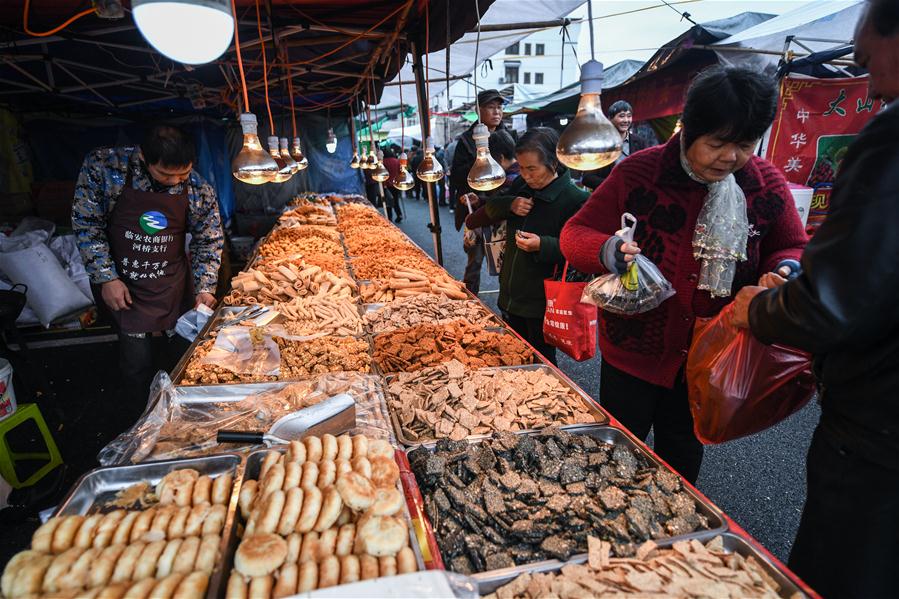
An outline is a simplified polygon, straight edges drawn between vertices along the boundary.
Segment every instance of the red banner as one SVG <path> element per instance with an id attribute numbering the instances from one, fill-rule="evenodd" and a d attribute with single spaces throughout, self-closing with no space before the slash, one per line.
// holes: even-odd
<path id="1" fill-rule="evenodd" d="M 868 77 L 831 79 L 794 78 L 789 76 L 782 79 L 779 105 L 767 149 L 766 158 L 781 169 L 788 181 L 813 188 L 832 183 L 850 142 L 869 120 L 886 106 L 882 101 L 871 98 L 868 92 Z"/>

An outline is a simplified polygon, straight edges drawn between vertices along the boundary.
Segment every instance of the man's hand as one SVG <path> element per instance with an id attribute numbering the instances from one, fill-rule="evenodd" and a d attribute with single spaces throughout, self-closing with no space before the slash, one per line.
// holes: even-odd
<path id="1" fill-rule="evenodd" d="M 749 307 L 752 300 L 758 294 L 767 290 L 765 287 L 757 286 L 746 286 L 739 291 L 734 301 L 732 324 L 738 328 L 749 328 Z"/>
<path id="2" fill-rule="evenodd" d="M 770 273 L 766 273 L 760 277 L 758 285 L 767 289 L 772 289 L 780 286 L 786 283 L 787 281 L 784 277 L 777 273 L 772 272 Z M 789 271 L 789 267 L 782 267 L 785 269 Z"/>
<path id="3" fill-rule="evenodd" d="M 127 310 L 130 309 L 132 301 L 128 287 L 119 279 L 115 279 L 101 284 L 101 296 L 108 307 L 113 311 Z"/>
<path id="4" fill-rule="evenodd" d="M 203 292 L 198 294 L 197 294 L 194 307 L 195 309 L 201 304 L 205 305 L 210 308 L 214 308 L 216 301 L 215 297 L 209 293 Z"/>
<path id="5" fill-rule="evenodd" d="M 473 211 L 478 209 L 481 203 L 479 196 L 475 193 L 468 193 L 460 196 L 459 199 L 459 204 L 463 207 L 467 209 L 469 201 Z"/>
<path id="6" fill-rule="evenodd" d="M 533 207 L 533 199 L 521 197 L 516 197 L 511 204 L 511 211 L 518 216 L 522 217 L 527 216 Z"/>
<path id="7" fill-rule="evenodd" d="M 517 231 L 515 239 L 517 247 L 523 251 L 528 252 L 536 252 L 540 250 L 540 237 L 537 235 L 532 233 L 521 231 Z"/>

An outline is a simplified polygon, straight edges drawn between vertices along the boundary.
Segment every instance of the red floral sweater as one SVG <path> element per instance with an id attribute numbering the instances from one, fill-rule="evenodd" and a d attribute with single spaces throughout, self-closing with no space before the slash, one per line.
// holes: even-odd
<path id="1" fill-rule="evenodd" d="M 560 236 L 562 253 L 574 268 L 587 273 L 607 272 L 600 261 L 600 250 L 604 242 L 619 229 L 622 212 L 631 212 L 638 220 L 634 237 L 644 256 L 656 264 L 675 289 L 677 293 L 654 310 L 634 316 L 621 316 L 600 310 L 599 341 L 602 357 L 615 367 L 652 384 L 671 388 L 687 357 L 695 318 L 715 315 L 734 298 L 712 298 L 708 292 L 696 290 L 700 263 L 693 257 L 692 239 L 697 218 L 707 191 L 706 187 L 691 180 L 683 170 L 679 160 L 679 135 L 667 143 L 638 152 L 620 163 L 575 216 L 568 221 Z M 761 275 L 772 270 L 784 259 L 799 259 L 808 240 L 784 178 L 775 166 L 754 156 L 735 176 L 747 199 L 747 214 L 751 226 L 746 261 L 738 263 L 732 291 L 757 283 Z"/>

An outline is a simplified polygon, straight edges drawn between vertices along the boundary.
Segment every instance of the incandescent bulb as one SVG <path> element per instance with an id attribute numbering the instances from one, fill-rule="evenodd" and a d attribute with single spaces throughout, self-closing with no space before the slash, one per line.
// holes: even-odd
<path id="1" fill-rule="evenodd" d="M 279 166 L 271 156 L 263 148 L 257 135 L 257 123 L 255 115 L 251 113 L 242 113 L 239 118 L 243 130 L 244 140 L 242 149 L 232 162 L 232 172 L 237 179 L 247 183 L 257 185 L 271 182 L 278 173 Z"/>
<path id="2" fill-rule="evenodd" d="M 299 171 L 299 165 L 290 154 L 288 147 L 288 138 L 280 138 L 279 141 L 280 154 L 282 158 L 286 163 L 290 169 L 291 174 L 294 174 Z"/>
<path id="3" fill-rule="evenodd" d="M 272 181 L 275 183 L 283 183 L 290 179 L 293 174 L 290 167 L 283 158 L 280 153 L 279 141 L 277 136 L 269 136 L 268 139 L 269 153 L 278 165 L 278 172 Z"/>
<path id="4" fill-rule="evenodd" d="M 390 177 L 389 171 L 386 168 L 383 163 L 383 152 L 379 150 L 377 156 L 377 162 L 372 173 L 372 180 L 379 182 L 386 182 Z"/>
<path id="5" fill-rule="evenodd" d="M 601 63 L 591 60 L 581 67 L 581 96 L 575 118 L 562 133 L 557 144 L 557 157 L 565 165 L 578 171 L 591 171 L 613 163 L 620 156 L 622 149 L 621 135 L 603 113 L 600 101 L 603 68 Z"/>
<path id="6" fill-rule="evenodd" d="M 415 180 L 408 168 L 408 158 L 406 153 L 402 152 L 399 157 L 400 168 L 398 174 L 392 182 L 392 186 L 398 190 L 405 191 L 414 188 L 415 184 Z"/>
<path id="7" fill-rule="evenodd" d="M 360 159 L 358 153 L 354 151 L 354 153 L 350 163 L 350 167 L 354 169 L 356 169 L 360 168 Z"/>
<path id="8" fill-rule="evenodd" d="M 337 148 L 337 139 L 335 134 L 332 128 L 328 128 L 328 135 L 326 143 L 326 148 L 329 153 L 334 153 Z"/>
<path id="9" fill-rule="evenodd" d="M 417 177 L 421 180 L 427 182 L 436 182 L 444 177 L 444 171 L 442 166 L 435 156 L 435 150 L 431 138 L 427 137 L 426 146 L 424 157 L 417 170 Z"/>
<path id="10" fill-rule="evenodd" d="M 366 161 L 366 168 L 370 170 L 375 170 L 379 163 L 379 161 L 374 150 L 371 150 L 368 157 Z"/>
<path id="11" fill-rule="evenodd" d="M 479 191 L 489 191 L 495 189 L 503 184 L 506 178 L 505 171 L 491 156 L 488 149 L 489 131 L 485 125 L 480 123 L 474 127 L 473 136 L 476 146 L 477 153 L 475 161 L 467 176 L 467 182 L 472 189 Z"/>
<path id="12" fill-rule="evenodd" d="M 301 149 L 300 144 L 300 139 L 294 136 L 292 146 L 291 155 L 295 160 L 297 162 L 298 170 L 302 170 L 308 167 L 308 159 L 304 155 Z"/>
<path id="13" fill-rule="evenodd" d="M 234 26 L 230 0 L 131 0 L 132 15 L 138 29 L 149 44 L 160 53 L 175 61 L 187 64 L 202 64 L 210 62 L 222 55 L 232 42 Z"/>

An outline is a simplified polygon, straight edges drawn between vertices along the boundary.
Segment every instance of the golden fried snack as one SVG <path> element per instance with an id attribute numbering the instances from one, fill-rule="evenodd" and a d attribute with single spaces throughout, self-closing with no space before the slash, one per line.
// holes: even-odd
<path id="1" fill-rule="evenodd" d="M 285 461 L 290 462 L 295 462 L 302 465 L 306 460 L 306 447 L 302 441 L 298 440 L 292 440 L 289 444 L 285 457 Z"/>
<path id="2" fill-rule="evenodd" d="M 191 504 L 194 505 L 205 503 L 212 503 L 211 499 L 212 481 L 208 475 L 202 475 L 196 479 L 193 486 L 191 500 Z"/>
<path id="3" fill-rule="evenodd" d="M 312 531 L 304 534 L 301 550 L 299 554 L 298 561 L 301 564 L 309 561 L 316 562 L 318 554 L 319 533 Z"/>
<path id="4" fill-rule="evenodd" d="M 146 543 L 140 542 L 136 542 L 126 546 L 116 563 L 110 582 L 114 584 L 127 582 L 131 581 L 139 557 L 146 547 Z"/>
<path id="5" fill-rule="evenodd" d="M 336 478 L 336 463 L 332 460 L 323 460 L 323 461 L 319 463 L 319 475 L 316 484 L 320 489 L 324 489 L 332 485 Z"/>
<path id="6" fill-rule="evenodd" d="M 168 542 L 157 563 L 156 578 L 161 579 L 166 578 L 174 572 L 174 565 L 175 559 L 181 546 L 184 541 L 183 539 L 168 540 Z"/>
<path id="7" fill-rule="evenodd" d="M 293 487 L 285 493 L 284 505 L 277 525 L 276 532 L 283 537 L 287 537 L 294 531 L 301 512 L 304 495 L 304 491 L 299 487 Z"/>
<path id="8" fill-rule="evenodd" d="M 33 559 L 41 555 L 40 552 L 33 550 L 25 550 L 16 554 L 8 561 L 0 578 L 0 592 L 5 597 L 12 597 L 12 592 L 13 584 L 20 568 Z"/>
<path id="9" fill-rule="evenodd" d="M 54 557 L 44 576 L 43 581 L 42 588 L 45 593 L 52 593 L 60 590 L 59 581 L 60 577 L 66 574 L 85 550 L 83 548 L 73 547 Z"/>
<path id="10" fill-rule="evenodd" d="M 315 590 L 318 586 L 319 573 L 318 564 L 313 561 L 307 561 L 300 564 L 298 582 L 297 593 L 303 593 Z"/>
<path id="11" fill-rule="evenodd" d="M 360 566 L 360 578 L 363 580 L 368 580 L 378 578 L 380 571 L 378 558 L 367 554 L 363 554 L 359 556 Z"/>
<path id="12" fill-rule="evenodd" d="M 370 478 L 375 487 L 394 487 L 400 476 L 399 468 L 394 459 L 390 457 L 377 456 L 370 459 L 372 469 L 372 473 Z"/>
<path id="13" fill-rule="evenodd" d="M 193 487 L 196 481 L 199 477 L 199 473 L 195 470 L 191 469 L 179 469 L 168 473 L 160 482 L 157 486 L 156 491 L 161 505 L 174 504 L 180 506 L 190 506 L 191 502 Z"/>
<path id="14" fill-rule="evenodd" d="M 336 470 L 335 477 L 345 473 L 353 470 L 351 463 L 346 459 L 340 459 L 335 462 Z"/>
<path id="15" fill-rule="evenodd" d="M 408 529 L 403 521 L 391 516 L 370 516 L 357 528 L 357 537 L 361 538 L 365 551 L 372 555 L 379 556 L 393 556 L 408 543 Z"/>
<path id="16" fill-rule="evenodd" d="M 379 572 L 381 577 L 397 575 L 398 571 L 396 558 L 392 556 L 383 556 L 379 558 Z"/>
<path id="17" fill-rule="evenodd" d="M 298 563 L 303 540 L 303 535 L 296 533 L 292 533 L 286 536 L 287 546 L 288 546 L 287 555 L 285 561 L 287 563 Z"/>
<path id="18" fill-rule="evenodd" d="M 52 517 L 40 526 L 34 533 L 32 537 L 31 545 L 34 550 L 43 553 L 50 553 L 54 535 L 56 529 L 63 519 L 63 517 Z M 8 592 L 3 594 L 8 596 Z"/>
<path id="19" fill-rule="evenodd" d="M 202 537 L 193 570 L 209 574 L 214 568 L 218 559 L 219 548 L 221 541 L 220 537 L 216 535 L 207 535 Z"/>
<path id="20" fill-rule="evenodd" d="M 244 482 L 241 488 L 238 502 L 241 513 L 244 519 L 248 519 L 257 494 L 258 484 L 254 479 Z"/>
<path id="21" fill-rule="evenodd" d="M 371 463 L 366 456 L 360 456 L 354 458 L 352 462 L 352 469 L 366 478 L 370 480 L 372 473 L 372 468 Z"/>
<path id="22" fill-rule="evenodd" d="M 367 457 L 368 453 L 369 440 L 366 435 L 360 434 L 352 437 L 353 450 L 352 454 L 352 458 Z"/>
<path id="23" fill-rule="evenodd" d="M 283 465 L 279 463 L 270 467 L 265 475 L 261 480 L 261 490 L 260 498 L 263 499 L 271 493 L 277 490 L 282 490 L 285 476 L 285 469 Z"/>
<path id="24" fill-rule="evenodd" d="M 157 563 L 164 550 L 168 543 L 166 540 L 159 540 L 146 545 L 137 560 L 132 577 L 133 580 L 141 580 L 147 578 L 153 578 L 157 568 Z"/>
<path id="25" fill-rule="evenodd" d="M 57 584 L 58 589 L 62 590 L 81 589 L 87 585 L 89 572 L 93 562 L 102 551 L 99 549 L 90 547 L 88 548 L 79 548 L 84 550 L 68 571 L 58 577 Z"/>
<path id="26" fill-rule="evenodd" d="M 38 554 L 25 561 L 18 567 L 9 584 L 10 591 L 7 597 L 20 597 L 36 595 L 40 593 L 45 575 L 55 558 L 50 555 Z"/>
<path id="27" fill-rule="evenodd" d="M 352 438 L 347 434 L 343 434 L 336 438 L 338 447 L 336 458 L 336 460 L 351 460 L 353 453 L 353 445 Z"/>
<path id="28" fill-rule="evenodd" d="M 95 594 L 89 594 L 89 598 L 94 599 L 122 599 L 132 584 L 125 582 L 127 583 L 118 583 L 112 584 L 97 590 Z M 167 599 L 168 596 L 162 595 L 159 599 Z M 157 598 L 154 594 L 154 599 L 158 599 Z"/>
<path id="29" fill-rule="evenodd" d="M 340 572 L 340 561 L 336 556 L 330 555 L 321 561 L 319 565 L 319 573 L 318 588 L 322 589 L 338 585 Z"/>
<path id="30" fill-rule="evenodd" d="M 74 539 L 73 546 L 80 547 L 85 549 L 92 546 L 94 536 L 100 523 L 105 516 L 102 514 L 94 514 L 85 518 Z"/>
<path id="31" fill-rule="evenodd" d="M 321 436 L 322 452 L 321 460 L 324 461 L 328 460 L 332 461 L 336 459 L 338 450 L 337 441 L 336 437 L 331 434 L 327 433 Z"/>
<path id="32" fill-rule="evenodd" d="M 172 595 L 173 599 L 204 599 L 209 580 L 208 574 L 201 572 L 193 572 L 184 577 Z"/>
<path id="33" fill-rule="evenodd" d="M 301 478 L 300 486 L 304 488 L 316 487 L 320 470 L 317 462 L 308 461 L 303 464 L 303 472 Z"/>
<path id="34" fill-rule="evenodd" d="M 127 512 L 119 510 L 110 513 L 101 521 L 94 539 L 94 546 L 98 548 L 104 548 L 110 545 L 125 545 L 129 543 L 131 531 L 134 523 L 143 512 L 133 511 Z"/>
<path id="35" fill-rule="evenodd" d="M 155 516 L 158 508 L 152 507 L 148 509 L 138 512 L 138 516 L 134 521 L 129 536 L 129 542 L 132 543 L 136 542 L 142 539 L 143 535 L 148 532 Z M 114 538 L 114 542 L 118 539 Z"/>
<path id="36" fill-rule="evenodd" d="M 213 507 L 207 504 L 190 507 L 190 512 L 186 520 L 182 536 L 197 536 L 201 534 L 205 520 L 211 514 Z"/>
<path id="37" fill-rule="evenodd" d="M 212 481 L 211 500 L 213 504 L 220 504 L 224 505 L 228 503 L 230 498 L 233 486 L 233 474 L 230 472 L 226 472 L 221 474 Z"/>
<path id="38" fill-rule="evenodd" d="M 157 510 L 155 517 L 154 517 L 149 530 L 144 536 L 144 540 L 150 542 L 158 540 L 163 540 L 167 538 L 167 531 L 172 518 L 181 509 L 174 506 L 164 506 Z"/>
<path id="39" fill-rule="evenodd" d="M 319 462 L 322 458 L 323 452 L 322 441 L 319 437 L 313 436 L 308 436 L 303 440 L 306 448 L 306 462 Z"/>
<path id="40" fill-rule="evenodd" d="M 338 526 L 342 526 L 353 521 L 353 512 L 348 506 L 344 505 L 336 523 L 334 523 Z"/>
<path id="41" fill-rule="evenodd" d="M 200 537 L 186 537 L 183 541 L 173 562 L 172 571 L 184 574 L 187 574 L 193 571 L 200 545 Z"/>
<path id="42" fill-rule="evenodd" d="M 395 487 L 389 487 L 387 488 L 377 488 L 375 494 L 375 499 L 368 513 L 378 516 L 391 516 L 396 514 L 402 510 L 403 502 L 404 499 L 402 493 Z"/>
<path id="43" fill-rule="evenodd" d="M 180 573 L 173 573 L 158 581 L 150 593 L 150 596 L 154 599 L 171 599 L 173 596 L 176 589 L 184 578 L 184 575 Z"/>
<path id="44" fill-rule="evenodd" d="M 265 497 L 260 505 L 258 509 L 258 515 L 255 528 L 255 534 L 274 533 L 278 527 L 279 522 L 285 503 L 285 492 L 279 488 Z"/>
<path id="45" fill-rule="evenodd" d="M 54 531 L 51 546 L 51 553 L 55 554 L 59 554 L 71 548 L 73 545 L 75 537 L 85 518 L 80 515 L 71 515 L 63 518 Z"/>
<path id="46" fill-rule="evenodd" d="M 151 597 L 151 593 L 158 581 L 154 578 L 151 577 L 142 579 L 130 586 L 124 594 L 122 599 L 156 599 Z"/>
<path id="47" fill-rule="evenodd" d="M 300 463 L 296 462 L 285 462 L 285 474 L 282 488 L 285 492 L 292 488 L 300 486 L 302 473 L 302 467 Z"/>
<path id="48" fill-rule="evenodd" d="M 407 546 L 402 548 L 396 556 L 397 570 L 399 574 L 411 573 L 417 571 L 418 569 L 414 552 L 410 547 Z"/>
<path id="49" fill-rule="evenodd" d="M 336 529 L 331 528 L 320 533 L 316 557 L 316 561 L 320 562 L 327 557 L 335 555 L 336 551 L 337 533 Z"/>
<path id="50" fill-rule="evenodd" d="M 363 511 L 369 508 L 373 502 L 375 497 L 374 488 L 369 480 L 357 472 L 349 472 L 338 477 L 335 486 L 344 502 L 352 509 L 356 511 Z"/>
<path id="51" fill-rule="evenodd" d="M 272 575 L 265 575 L 251 578 L 248 591 L 248 597 L 251 599 L 262 598 L 266 598 L 270 597 L 273 589 L 274 581 Z"/>
<path id="52" fill-rule="evenodd" d="M 245 576 L 254 577 L 266 576 L 279 568 L 285 561 L 287 553 L 287 543 L 279 536 L 272 534 L 262 534 L 245 537 L 236 550 L 234 558 L 234 566 L 236 570 Z"/>
<path id="53" fill-rule="evenodd" d="M 336 522 L 339 517 L 343 507 L 343 503 L 340 494 L 334 486 L 329 486 L 323 492 L 322 507 L 314 528 L 317 532 L 322 532 L 332 527 Z"/>
<path id="54" fill-rule="evenodd" d="M 394 459 L 395 451 L 392 445 L 387 441 L 383 439 L 372 439 L 368 445 L 368 451 L 366 456 L 370 461 L 375 457 L 381 456 Z"/>
<path id="55" fill-rule="evenodd" d="M 268 451 L 266 454 L 260 467 L 259 480 L 264 479 L 269 469 L 280 461 L 282 457 L 279 451 Z"/>
<path id="56" fill-rule="evenodd" d="M 187 520 L 191 512 L 191 508 L 184 506 L 176 509 L 170 520 L 168 525 L 166 538 L 170 539 L 183 538 Z"/>
<path id="57" fill-rule="evenodd" d="M 273 598 L 278 599 L 296 594 L 297 589 L 298 578 L 299 572 L 299 566 L 295 563 L 286 563 L 278 572 L 277 579 L 272 594 Z"/>
<path id="58" fill-rule="evenodd" d="M 199 536 L 203 536 L 211 534 L 220 534 L 224 525 L 227 509 L 225 505 L 213 505 L 203 524 L 201 532 Z"/>
<path id="59" fill-rule="evenodd" d="M 247 599 L 247 584 L 244 578 L 237 571 L 232 571 L 229 577 L 225 594 L 225 599 Z"/>
<path id="60" fill-rule="evenodd" d="M 340 558 L 340 584 L 346 584 L 360 581 L 361 576 L 361 565 L 358 557 L 354 555 L 346 555 L 341 557 Z"/>
<path id="61" fill-rule="evenodd" d="M 350 555 L 352 552 L 355 539 L 355 524 L 349 523 L 339 527 L 335 548 L 335 555 L 342 556 Z"/>
<path id="62" fill-rule="evenodd" d="M 105 586 L 109 581 L 115 568 L 117 560 L 124 550 L 126 546 L 121 544 L 114 544 L 103 549 L 95 561 L 91 564 L 90 571 L 88 575 L 88 587 L 92 588 Z"/>

